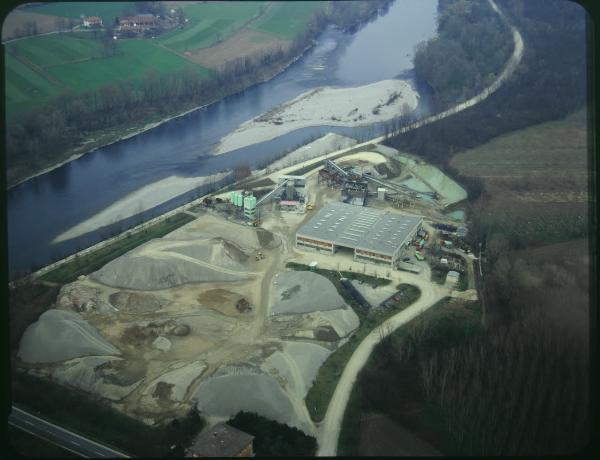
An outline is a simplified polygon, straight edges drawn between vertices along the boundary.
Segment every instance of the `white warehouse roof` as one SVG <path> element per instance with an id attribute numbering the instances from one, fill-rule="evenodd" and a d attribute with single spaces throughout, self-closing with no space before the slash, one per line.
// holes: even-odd
<path id="1" fill-rule="evenodd" d="M 413 215 L 355 206 L 339 202 L 332 202 L 323 207 L 317 214 L 298 230 L 297 236 L 305 237 L 333 243 L 335 245 L 370 251 L 391 256 L 411 237 L 422 222 L 422 217 Z"/>

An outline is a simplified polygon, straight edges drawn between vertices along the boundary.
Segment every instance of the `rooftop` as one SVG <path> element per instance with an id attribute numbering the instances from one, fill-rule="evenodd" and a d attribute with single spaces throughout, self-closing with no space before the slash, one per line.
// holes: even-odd
<path id="1" fill-rule="evenodd" d="M 195 439 L 192 444 L 186 451 L 186 456 L 217 457 L 233 457 L 238 455 L 255 437 L 224 423 L 220 422 L 212 427 L 204 429 Z"/>
<path id="2" fill-rule="evenodd" d="M 397 248 L 403 244 L 422 221 L 422 217 L 413 215 L 355 206 L 339 202 L 332 202 L 323 207 L 317 214 L 298 230 L 298 235 L 330 242 L 336 245 L 372 251 L 388 255 L 393 255 Z"/>

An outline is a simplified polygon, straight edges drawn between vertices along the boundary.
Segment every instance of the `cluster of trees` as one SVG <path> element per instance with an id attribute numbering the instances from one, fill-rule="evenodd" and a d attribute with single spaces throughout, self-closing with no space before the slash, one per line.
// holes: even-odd
<path id="1" fill-rule="evenodd" d="M 333 6 L 329 9 L 318 9 L 309 21 L 306 30 L 294 39 L 289 48 L 265 52 L 260 55 L 233 60 L 207 78 L 203 78 L 197 73 L 190 69 L 164 74 L 149 72 L 142 81 L 120 81 L 83 93 L 67 91 L 41 108 L 14 119 L 8 120 L 6 135 L 7 155 L 7 179 L 9 186 L 26 176 L 43 169 L 62 159 L 68 152 L 99 132 L 121 129 L 125 126 L 213 102 L 224 96 L 238 92 L 256 83 L 271 77 L 274 73 L 304 51 L 326 25 L 341 20 L 334 15 L 339 7 Z M 379 2 L 353 2 L 352 15 L 344 17 L 344 22 L 358 23 L 373 15 L 388 0 Z M 108 33 L 102 33 L 100 38 L 106 42 L 106 55 L 113 55 L 119 52 Z M 143 11 L 151 7 L 143 4 Z M 145 2 L 151 4 L 161 2 Z"/>
<path id="2" fill-rule="evenodd" d="M 255 413 L 243 412 L 242 410 L 226 423 L 230 425 L 254 436 L 253 447 L 256 456 L 263 457 L 287 457 L 314 456 L 316 452 L 316 439 L 295 428 L 270 420 Z"/>
<path id="3" fill-rule="evenodd" d="M 406 330 L 387 336 L 376 349 L 374 356 L 360 376 L 349 414 L 353 419 L 348 423 L 355 435 L 360 432 L 365 414 L 376 412 L 385 414 L 450 455 L 562 455 L 576 452 L 586 447 L 590 439 L 589 332 L 588 300 L 589 280 L 582 269 L 573 271 L 572 266 L 582 263 L 580 259 L 571 263 L 552 254 L 543 262 L 530 262 L 512 253 L 508 241 L 498 236 L 492 269 L 484 282 L 489 315 L 486 329 L 450 313 L 451 309 L 437 316 L 427 314 L 411 323 Z M 344 430 L 341 439 L 347 446 L 349 433 Z M 428 422 L 419 416 L 422 409 L 427 413 Z M 348 454 L 357 454 L 351 446 Z M 563 257 L 572 258 L 569 251 Z"/>
<path id="4" fill-rule="evenodd" d="M 501 134 L 562 117 L 580 108 L 585 104 L 587 93 L 587 81 L 585 11 L 575 3 L 556 0 L 498 0 L 497 4 L 509 17 L 522 34 L 525 46 L 522 61 L 511 78 L 488 98 L 472 107 L 449 117 L 403 134 L 390 137 L 385 144 L 424 156 L 427 160 L 439 164 L 445 164 L 454 153 L 477 146 Z M 485 2 L 469 2 L 475 5 Z"/>
<path id="5" fill-rule="evenodd" d="M 432 107 L 440 111 L 458 101 L 468 99 L 493 82 L 512 52 L 514 46 L 509 28 L 487 2 L 474 2 L 466 0 L 440 0 L 438 7 L 438 36 L 421 44 L 417 48 L 414 59 L 415 73 L 430 85 L 433 91 Z"/>

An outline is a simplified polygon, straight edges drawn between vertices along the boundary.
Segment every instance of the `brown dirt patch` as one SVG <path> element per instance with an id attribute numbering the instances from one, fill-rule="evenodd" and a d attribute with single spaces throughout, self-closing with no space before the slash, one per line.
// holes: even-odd
<path id="1" fill-rule="evenodd" d="M 205 67 L 213 69 L 220 69 L 228 62 L 236 59 L 245 57 L 256 58 L 260 57 L 263 53 L 276 51 L 280 49 L 286 50 L 290 43 L 289 41 L 277 38 L 265 33 L 256 30 L 244 29 L 234 34 L 222 42 L 215 46 L 192 51 L 189 59 L 200 64 Z"/>
<path id="2" fill-rule="evenodd" d="M 212 289 L 202 292 L 197 298 L 198 302 L 208 308 L 212 309 L 228 316 L 238 317 L 244 315 L 236 309 L 236 304 L 243 296 L 234 292 L 218 288 L 216 289 Z"/>
<path id="3" fill-rule="evenodd" d="M 37 26 L 37 30 L 38 34 L 51 32 L 57 30 L 58 30 L 57 21 L 64 21 L 64 19 L 57 16 L 48 15 L 24 11 L 25 10 L 12 10 L 5 19 L 2 28 L 2 41 L 8 40 L 19 36 L 19 31 L 24 30 L 25 23 L 34 21 Z"/>
<path id="4" fill-rule="evenodd" d="M 368 414 L 363 422 L 363 428 L 360 439 L 359 451 L 361 456 L 441 456 L 442 454 L 430 445 L 412 433 L 382 414 Z"/>

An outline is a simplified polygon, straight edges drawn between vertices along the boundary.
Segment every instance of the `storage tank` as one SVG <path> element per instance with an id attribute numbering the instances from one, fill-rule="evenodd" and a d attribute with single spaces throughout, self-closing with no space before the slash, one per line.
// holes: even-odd
<path id="1" fill-rule="evenodd" d="M 230 194 L 230 201 L 234 206 L 236 202 L 236 193 L 235 191 L 231 191 Z"/>
<path id="2" fill-rule="evenodd" d="M 236 192 L 236 206 L 241 207 L 243 206 L 243 196 L 241 192 Z"/>
<path id="3" fill-rule="evenodd" d="M 256 197 L 252 196 L 248 196 L 244 197 L 244 216 L 249 219 L 253 219 L 255 216 L 256 201 Z"/>

